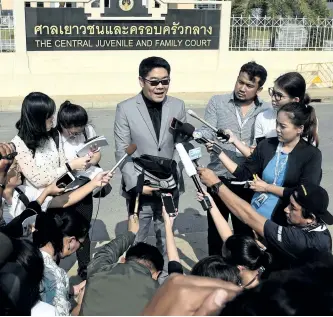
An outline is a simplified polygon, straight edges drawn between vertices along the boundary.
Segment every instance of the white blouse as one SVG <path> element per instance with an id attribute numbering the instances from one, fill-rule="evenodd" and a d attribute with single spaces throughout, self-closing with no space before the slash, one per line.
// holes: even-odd
<path id="1" fill-rule="evenodd" d="M 34 157 L 31 150 L 27 148 L 27 147 L 23 140 L 17 135 L 12 140 L 16 147 L 17 154 L 16 159 L 25 178 L 24 184 L 39 189 L 43 189 L 67 172 L 65 155 L 61 146 L 59 146 L 59 152 L 57 149 L 54 140 L 51 138 L 38 148 L 37 148 Z"/>
<path id="2" fill-rule="evenodd" d="M 67 160 L 71 160 L 77 157 L 77 152 L 79 151 L 86 141 L 86 137 L 82 134 L 78 135 L 74 138 L 66 137 L 62 134 L 60 134 L 61 144 Z M 90 168 L 84 171 L 78 171 L 74 173 L 77 175 L 82 175 L 88 177 L 92 179 L 99 173 L 103 171 L 103 169 L 95 166 L 91 166 Z M 93 138 L 93 137 L 97 136 L 96 132 L 92 126 L 88 124 L 85 128 L 87 139 Z"/>
<path id="3" fill-rule="evenodd" d="M 77 153 L 81 148 L 84 144 L 86 140 L 85 136 L 82 134 L 75 136 L 75 138 L 66 137 L 62 134 L 60 134 L 61 142 L 66 159 L 70 161 L 71 160 L 75 158 L 77 158 Z M 87 125 L 85 128 L 87 139 L 94 138 L 92 137 L 98 136 L 97 135 L 94 129 L 91 125 Z"/>

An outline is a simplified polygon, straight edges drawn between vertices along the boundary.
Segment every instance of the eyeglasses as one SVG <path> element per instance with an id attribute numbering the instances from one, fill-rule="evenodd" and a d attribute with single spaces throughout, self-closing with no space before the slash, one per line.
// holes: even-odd
<path id="1" fill-rule="evenodd" d="M 169 85 L 170 81 L 170 78 L 159 80 L 151 80 L 144 78 L 142 78 L 143 80 L 147 82 L 152 86 L 157 86 L 161 83 L 164 87 L 165 86 Z"/>
<path id="2" fill-rule="evenodd" d="M 84 131 L 74 132 L 73 132 L 68 129 L 66 129 L 67 132 L 69 136 L 74 137 L 81 135 L 83 132 Z"/>
<path id="3" fill-rule="evenodd" d="M 275 101 L 279 101 L 283 98 L 288 98 L 288 96 L 286 96 L 279 92 L 275 91 L 273 87 L 269 88 L 268 87 L 268 92 L 270 96 L 271 97 L 273 97 L 277 100 Z"/>

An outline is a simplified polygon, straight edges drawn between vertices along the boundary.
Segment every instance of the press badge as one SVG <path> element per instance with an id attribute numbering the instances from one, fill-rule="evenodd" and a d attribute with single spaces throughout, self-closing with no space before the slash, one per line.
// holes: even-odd
<path id="1" fill-rule="evenodd" d="M 265 203 L 268 198 L 268 195 L 265 193 L 263 193 L 259 195 L 253 202 L 253 203 L 258 210 L 264 203 Z"/>

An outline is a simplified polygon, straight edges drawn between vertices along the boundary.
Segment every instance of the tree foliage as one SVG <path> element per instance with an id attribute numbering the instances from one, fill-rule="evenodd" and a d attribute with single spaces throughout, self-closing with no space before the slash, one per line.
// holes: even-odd
<path id="1" fill-rule="evenodd" d="M 260 12 L 260 16 L 279 17 L 294 17 L 296 16 L 301 18 L 304 17 L 314 20 L 319 17 L 324 18 L 330 16 L 330 12 L 327 6 L 326 0 L 232 0 L 232 14 L 236 16 L 244 15 L 247 16 L 253 15 L 254 9 L 261 9 L 255 12 Z"/>

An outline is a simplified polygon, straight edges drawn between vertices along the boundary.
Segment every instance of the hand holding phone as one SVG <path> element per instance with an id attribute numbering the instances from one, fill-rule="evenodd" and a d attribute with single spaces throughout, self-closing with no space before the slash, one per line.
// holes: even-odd
<path id="1" fill-rule="evenodd" d="M 59 188 L 65 188 L 71 184 L 71 183 L 75 181 L 75 177 L 69 172 L 67 172 L 59 178 L 56 182 L 56 186 Z"/>
<path id="2" fill-rule="evenodd" d="M 171 194 L 167 193 L 162 193 L 161 196 L 162 201 L 163 205 L 164 206 L 167 213 L 168 213 L 169 217 L 175 217 L 177 214 L 176 207 L 175 209 L 173 198 Z"/>

